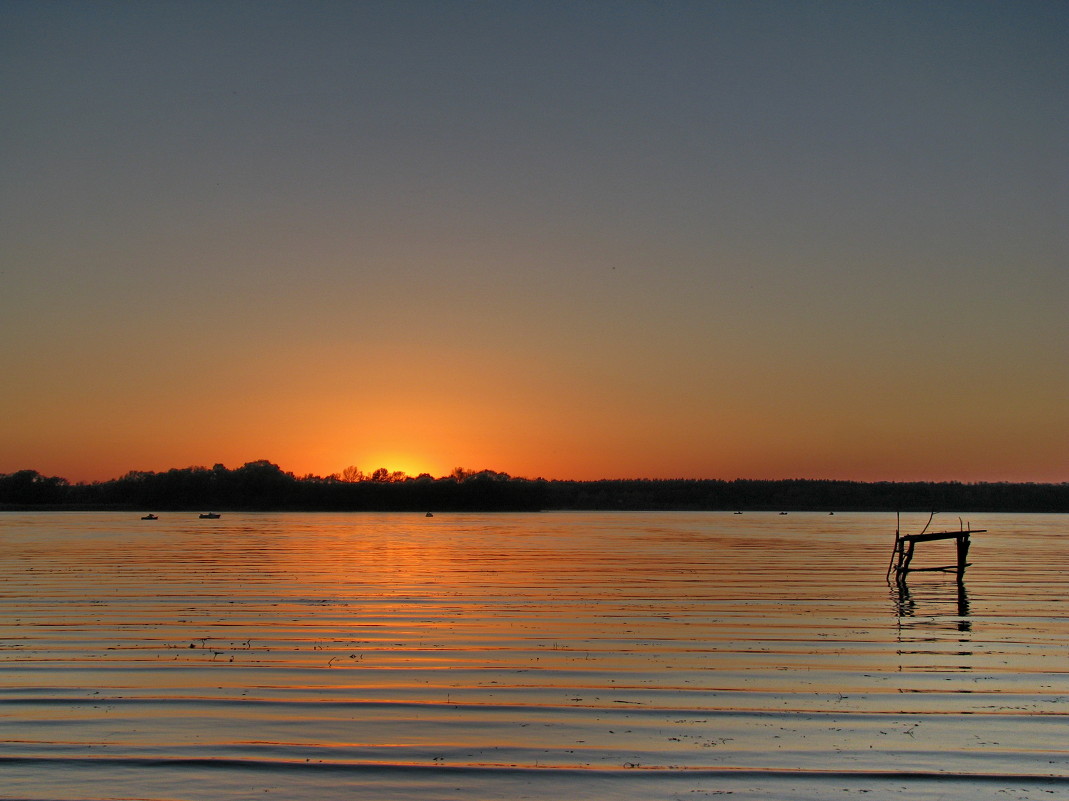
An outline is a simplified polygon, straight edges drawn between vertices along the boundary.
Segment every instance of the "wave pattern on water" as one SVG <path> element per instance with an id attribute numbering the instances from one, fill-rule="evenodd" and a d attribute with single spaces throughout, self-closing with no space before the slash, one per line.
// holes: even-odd
<path id="1" fill-rule="evenodd" d="M 1065 793 L 1069 782 L 1069 610 L 1065 597 L 1065 516 L 987 516 L 963 585 L 941 574 L 920 574 L 903 588 L 885 583 L 894 522 L 881 515 L 557 514 L 413 517 L 405 515 L 228 515 L 211 522 L 174 514 L 148 523 L 111 514 L 9 514 L 0 519 L 0 780 L 0 799 L 239 799 L 276 790 L 291 798 L 343 798 L 364 790 L 377 798 L 518 798 L 552 791 L 569 798 L 823 797 L 833 789 L 891 798 L 1036 798 Z"/>

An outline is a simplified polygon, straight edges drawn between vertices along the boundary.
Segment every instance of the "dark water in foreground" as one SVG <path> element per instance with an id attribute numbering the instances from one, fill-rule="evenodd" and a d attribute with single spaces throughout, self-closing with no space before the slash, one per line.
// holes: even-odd
<path id="1" fill-rule="evenodd" d="M 977 534 L 963 587 L 942 573 L 913 574 L 904 593 L 884 581 L 896 522 L 888 515 L 670 513 L 479 515 L 224 514 L 218 521 L 171 513 L 152 523 L 121 514 L 60 513 L 0 515 L 0 799 L 521 799 L 889 798 L 900 799 L 1069 799 L 1069 516 L 971 515 Z M 915 564 L 954 561 L 937 545 L 919 549 Z M 927 517 L 903 518 L 904 532 L 918 532 Z"/>

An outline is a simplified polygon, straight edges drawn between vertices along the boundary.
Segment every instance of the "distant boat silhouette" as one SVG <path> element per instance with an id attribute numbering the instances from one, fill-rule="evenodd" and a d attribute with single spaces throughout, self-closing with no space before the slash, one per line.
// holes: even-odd
<path id="1" fill-rule="evenodd" d="M 210 512 L 208 513 L 203 513 L 199 515 L 199 519 L 217 519 L 222 516 L 218 513 Z"/>
<path id="2" fill-rule="evenodd" d="M 140 518 L 143 520 L 158 520 L 158 516 L 154 514 L 150 513 Z"/>
<path id="3" fill-rule="evenodd" d="M 789 513 L 785 511 L 781 511 L 779 514 L 782 516 L 784 516 L 788 514 Z"/>
<path id="4" fill-rule="evenodd" d="M 425 515 L 425 517 L 432 517 L 434 516 L 433 513 L 428 511 Z"/>
<path id="5" fill-rule="evenodd" d="M 737 511 L 733 513 L 736 515 L 741 515 L 744 513 L 741 511 Z"/>

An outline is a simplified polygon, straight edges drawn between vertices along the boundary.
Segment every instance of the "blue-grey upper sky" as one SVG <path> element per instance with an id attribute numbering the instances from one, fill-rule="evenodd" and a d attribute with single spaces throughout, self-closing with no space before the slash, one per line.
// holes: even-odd
<path id="1" fill-rule="evenodd" d="M 270 458 L 297 472 L 331 473 L 349 464 L 446 472 L 457 464 L 556 477 L 655 475 L 1069 481 L 1068 265 L 1069 4 L 1025 2 L 0 2 L 0 331 L 1 335 L 0 472 L 29 467 L 78 479 L 111 477 L 125 471 Z"/>

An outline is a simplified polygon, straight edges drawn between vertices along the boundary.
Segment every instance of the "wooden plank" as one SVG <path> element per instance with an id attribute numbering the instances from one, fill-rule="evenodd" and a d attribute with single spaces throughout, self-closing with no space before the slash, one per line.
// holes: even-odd
<path id="1" fill-rule="evenodd" d="M 962 531 L 936 532 L 922 534 L 906 535 L 902 535 L 899 539 L 909 542 L 920 542 L 955 539 L 968 536 L 975 533 L 985 533 L 987 530 L 964 530 Z"/>

